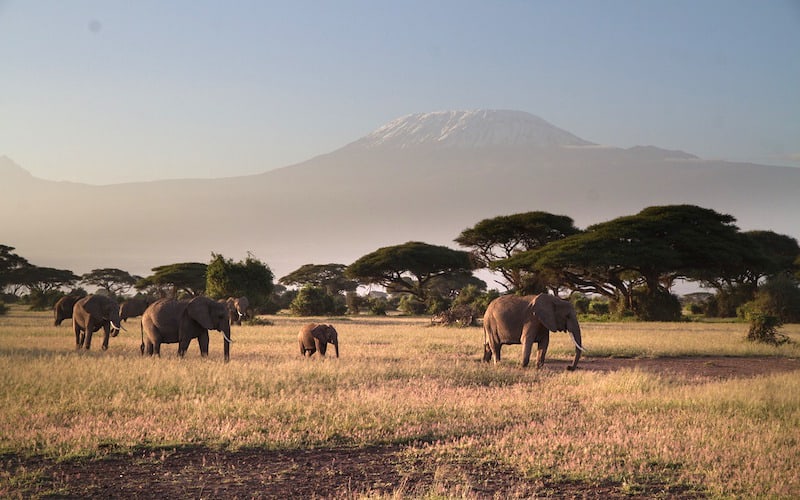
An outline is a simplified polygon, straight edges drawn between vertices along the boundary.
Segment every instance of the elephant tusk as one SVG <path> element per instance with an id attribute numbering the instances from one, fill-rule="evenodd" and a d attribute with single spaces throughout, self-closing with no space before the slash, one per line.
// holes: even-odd
<path id="1" fill-rule="evenodd" d="M 585 352 L 585 348 L 578 344 L 572 332 L 568 332 L 576 348 L 583 352 Z"/>
<path id="2" fill-rule="evenodd" d="M 229 343 L 233 343 L 233 341 L 223 332 L 221 332 L 225 340 Z"/>
<path id="3" fill-rule="evenodd" d="M 110 322 L 113 328 L 117 329 L 118 330 L 122 330 L 127 332 L 127 329 L 124 328 L 120 322 L 120 325 L 117 325 L 112 322 Z"/>

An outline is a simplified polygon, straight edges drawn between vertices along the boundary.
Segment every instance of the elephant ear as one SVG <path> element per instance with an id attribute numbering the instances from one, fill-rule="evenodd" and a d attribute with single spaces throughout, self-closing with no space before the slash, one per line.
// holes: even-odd
<path id="1" fill-rule="evenodd" d="M 555 297 L 545 294 L 540 294 L 533 301 L 532 307 L 533 311 L 533 315 L 537 317 L 542 324 L 550 331 L 560 331 L 564 329 L 564 326 L 560 327 L 557 318 L 555 303 Z"/>
<path id="2" fill-rule="evenodd" d="M 205 330 L 210 330 L 214 329 L 211 318 L 210 308 L 207 302 L 200 297 L 196 297 L 190 301 L 186 311 L 189 317 L 202 326 Z"/>

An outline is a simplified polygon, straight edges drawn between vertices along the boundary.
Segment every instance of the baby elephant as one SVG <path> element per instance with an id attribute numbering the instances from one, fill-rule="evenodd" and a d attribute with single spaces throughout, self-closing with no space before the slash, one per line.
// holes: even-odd
<path id="1" fill-rule="evenodd" d="M 300 348 L 301 355 L 310 357 L 318 350 L 321 356 L 325 356 L 328 342 L 334 345 L 336 358 L 339 358 L 338 334 L 334 327 L 329 324 L 321 324 L 311 323 L 302 327 L 298 335 L 298 339 Z"/>

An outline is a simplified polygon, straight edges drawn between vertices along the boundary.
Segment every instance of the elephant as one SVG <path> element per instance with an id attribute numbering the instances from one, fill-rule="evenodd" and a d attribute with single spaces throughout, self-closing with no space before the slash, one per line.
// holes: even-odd
<path id="1" fill-rule="evenodd" d="M 105 329 L 102 349 L 107 350 L 110 336 L 116 337 L 120 332 L 119 306 L 116 301 L 104 295 L 94 294 L 81 298 L 74 304 L 72 313 L 73 327 L 76 339 L 76 349 L 83 347 L 89 351 L 93 334 L 101 328 Z"/>
<path id="2" fill-rule="evenodd" d="M 74 304 L 83 297 L 75 295 L 65 295 L 56 302 L 53 309 L 54 313 L 54 326 L 60 326 L 63 320 L 72 318 Z"/>
<path id="3" fill-rule="evenodd" d="M 192 339 L 197 338 L 202 358 L 208 356 L 209 337 L 208 330 L 221 331 L 224 338 L 224 360 L 228 363 L 230 356 L 230 324 L 226 304 L 203 296 L 193 298 L 185 300 L 161 299 L 154 302 L 147 308 L 142 317 L 141 326 L 142 335 L 141 354 L 156 355 L 160 356 L 160 347 L 162 343 L 179 343 L 178 356 L 184 356 Z"/>
<path id="4" fill-rule="evenodd" d="M 325 356 L 328 342 L 334 346 L 336 358 L 339 358 L 339 351 L 338 334 L 335 328 L 329 324 L 322 324 L 310 323 L 302 327 L 298 335 L 298 339 L 301 355 L 310 357 L 318 350 L 321 356 Z"/>
<path id="5" fill-rule="evenodd" d="M 231 324 L 241 325 L 242 319 L 248 319 L 249 300 L 244 296 L 237 298 L 229 297 L 225 302 L 229 312 L 229 319 Z"/>
<path id="6" fill-rule="evenodd" d="M 502 344 L 523 344 L 522 368 L 528 366 L 532 349 L 532 345 L 535 341 L 538 346 L 536 369 L 543 366 L 549 342 L 550 331 L 566 331 L 570 334 L 575 345 L 575 355 L 572 364 L 567 366 L 567 370 L 575 370 L 583 350 L 580 328 L 575 310 L 570 302 L 548 294 L 542 294 L 533 296 L 523 296 L 507 295 L 497 298 L 490 303 L 484 316 L 483 326 L 484 332 L 484 362 L 489 362 L 493 354 L 495 363 L 499 362 L 501 358 L 500 352 Z"/>
<path id="7" fill-rule="evenodd" d="M 150 304 L 150 301 L 144 299 L 132 298 L 134 299 L 129 299 L 122 302 L 119 307 L 119 313 L 120 319 L 123 323 L 127 319 L 133 317 L 141 316 Z"/>

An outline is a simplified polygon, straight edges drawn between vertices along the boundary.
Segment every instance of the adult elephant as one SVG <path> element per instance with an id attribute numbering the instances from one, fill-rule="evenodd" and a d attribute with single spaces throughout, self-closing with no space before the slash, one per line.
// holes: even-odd
<path id="1" fill-rule="evenodd" d="M 230 296 L 226 301 L 229 313 L 229 319 L 231 324 L 241 325 L 243 319 L 247 319 L 248 317 L 249 300 L 244 296 L 236 298 Z"/>
<path id="2" fill-rule="evenodd" d="M 222 332 L 224 339 L 224 360 L 229 362 L 230 350 L 230 325 L 226 303 L 216 301 L 204 296 L 199 296 L 188 300 L 160 299 L 149 305 L 142 317 L 142 334 L 141 353 L 151 355 L 155 354 L 160 356 L 160 346 L 164 343 L 179 343 L 178 354 L 183 357 L 192 339 L 197 339 L 202 357 L 208 356 L 209 338 L 208 330 L 216 330 Z"/>
<path id="3" fill-rule="evenodd" d="M 124 321 L 129 318 L 133 317 L 142 316 L 150 303 L 149 301 L 143 299 L 133 298 L 134 299 L 129 299 L 122 302 L 119 307 L 119 311 L 120 321 Z"/>
<path id="4" fill-rule="evenodd" d="M 82 296 L 70 295 L 65 295 L 56 302 L 53 309 L 54 315 L 54 326 L 59 326 L 66 319 L 72 318 L 74 305 Z"/>
<path id="5" fill-rule="evenodd" d="M 505 344 L 523 344 L 522 367 L 529 365 L 533 342 L 538 344 L 536 367 L 541 368 L 544 363 L 549 341 L 550 331 L 565 331 L 569 332 L 575 345 L 575 355 L 572 364 L 566 367 L 569 371 L 575 369 L 583 351 L 580 328 L 575 310 L 570 302 L 548 294 L 542 294 L 533 296 L 520 296 L 508 295 L 499 297 L 490 303 L 484 316 L 484 354 L 483 361 L 488 362 L 494 354 L 495 364 L 501 360 L 501 346 Z"/>
<path id="6" fill-rule="evenodd" d="M 329 343 L 333 345 L 335 350 L 335 356 L 339 358 L 339 351 L 338 334 L 335 328 L 329 324 L 321 324 L 311 323 L 302 327 L 298 335 L 299 344 L 301 355 L 311 357 L 317 350 L 324 357 Z"/>
<path id="7" fill-rule="evenodd" d="M 120 332 L 119 306 L 116 301 L 104 295 L 93 294 L 82 298 L 75 302 L 72 315 L 73 327 L 76 339 L 76 349 L 84 348 L 88 350 L 90 347 L 93 333 L 101 328 L 105 329 L 102 350 L 107 350 L 110 335 L 116 337 Z"/>

